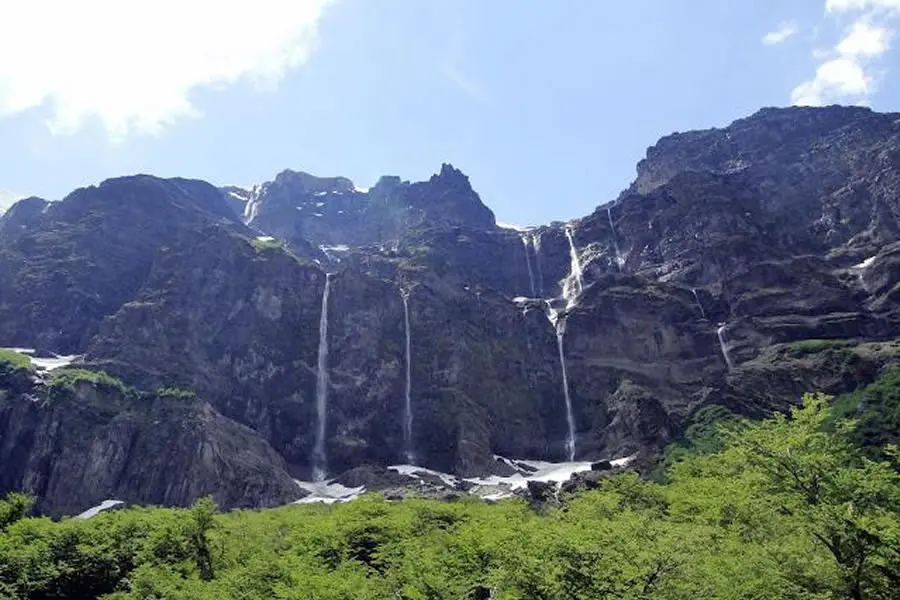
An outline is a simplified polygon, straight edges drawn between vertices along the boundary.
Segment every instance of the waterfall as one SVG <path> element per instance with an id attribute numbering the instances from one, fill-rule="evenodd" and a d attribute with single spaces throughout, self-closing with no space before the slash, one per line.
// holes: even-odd
<path id="1" fill-rule="evenodd" d="M 572 306 L 583 291 L 583 273 L 578 253 L 575 247 L 571 229 L 566 226 L 565 234 L 569 244 L 570 252 L 570 274 L 563 282 L 563 296 L 567 301 L 568 305 Z"/>
<path id="2" fill-rule="evenodd" d="M 317 370 L 316 403 L 318 424 L 313 455 L 313 480 L 318 481 L 324 480 L 327 472 L 327 455 L 325 446 L 326 430 L 328 385 L 329 381 L 327 369 L 328 353 L 328 340 L 327 336 L 328 322 L 328 303 L 331 280 L 331 274 L 326 274 L 326 279 L 322 297 L 321 312 L 319 328 L 319 340 Z"/>
<path id="3" fill-rule="evenodd" d="M 558 351 L 562 375 L 562 380 L 565 402 L 567 426 L 568 429 L 566 443 L 567 461 L 574 461 L 575 457 L 576 444 L 575 439 L 575 423 L 572 408 L 571 398 L 569 390 L 564 348 L 564 337 L 566 325 L 566 317 L 562 316 L 548 304 L 548 318 L 554 326 L 556 331 Z"/>
<path id="4" fill-rule="evenodd" d="M 705 319 L 707 318 L 705 311 L 699 296 L 695 288 L 690 288 L 693 295 L 701 313 L 702 318 Z"/>
<path id="5" fill-rule="evenodd" d="M 523 243 L 530 285 L 531 297 L 536 297 L 536 289 L 533 269 L 529 253 L 529 241 L 532 237 L 527 234 L 523 234 L 521 237 Z"/>
<path id="6" fill-rule="evenodd" d="M 543 296 L 543 276 L 540 252 L 541 246 L 541 238 L 539 233 L 531 235 L 531 243 L 534 251 L 537 274 L 537 292 L 539 296 Z"/>
<path id="7" fill-rule="evenodd" d="M 726 323 L 720 323 L 716 333 L 719 341 L 721 351 L 725 360 L 727 366 L 730 371 L 734 367 L 728 351 L 724 338 L 724 332 L 726 327 Z"/>
<path id="8" fill-rule="evenodd" d="M 611 231 L 611 235 L 614 247 L 616 264 L 620 270 L 624 267 L 625 260 L 622 256 L 618 243 L 614 224 L 611 212 L 611 207 L 607 207 L 608 219 Z"/>
<path id="9" fill-rule="evenodd" d="M 413 446 L 412 429 L 413 419 L 411 401 L 411 338 L 408 299 L 409 292 L 401 292 L 403 302 L 405 330 L 405 406 L 404 435 L 405 455 L 407 464 L 415 464 L 415 459 L 412 447 Z"/>

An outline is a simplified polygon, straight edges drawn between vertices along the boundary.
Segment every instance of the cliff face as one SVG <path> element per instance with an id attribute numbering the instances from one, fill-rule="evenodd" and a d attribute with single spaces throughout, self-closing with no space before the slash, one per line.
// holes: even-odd
<path id="1" fill-rule="evenodd" d="M 308 477 L 318 428 L 317 387 L 323 290 L 331 272 L 327 324 L 325 449 L 331 474 L 363 464 L 404 462 L 408 453 L 425 466 L 472 475 L 499 469 L 493 455 L 564 459 L 568 434 L 565 389 L 570 395 L 577 458 L 596 459 L 655 449 L 678 435 L 697 409 L 715 403 L 755 416 L 784 407 L 811 386 L 835 393 L 866 383 L 896 359 L 900 273 L 900 117 L 852 107 L 764 109 L 725 128 L 667 136 L 650 148 L 633 184 L 615 200 L 581 219 L 522 232 L 500 228 L 462 173 L 447 164 L 427 182 L 411 183 L 387 176 L 370 190 L 359 190 L 348 180 L 287 171 L 251 190 L 138 176 L 75 192 L 61 203 L 25 200 L 0 218 L 0 346 L 30 346 L 61 353 L 84 353 L 83 366 L 105 371 L 144 391 L 177 386 L 203 398 L 188 413 L 214 439 L 220 459 L 228 462 L 240 436 L 251 436 L 239 465 L 216 466 L 200 455 L 170 449 L 170 470 L 152 461 L 130 478 L 111 475 L 119 495 L 150 502 L 182 503 L 208 488 L 176 486 L 218 469 L 227 503 L 257 505 L 284 500 L 283 483 L 242 487 L 261 467 Z M 88 490 L 65 505 L 80 471 L 11 432 L 38 429 L 65 446 L 67 429 L 79 428 L 21 401 L 3 413 L 5 460 L 58 473 L 68 488 L 54 488 L 22 473 L 0 485 L 32 488 L 58 511 L 104 499 Z M 406 431 L 406 325 L 403 296 L 408 298 L 411 440 Z M 147 445 L 179 434 L 133 426 Z M 90 447 L 73 446 L 65 460 L 89 461 Z M 184 417 L 162 410 L 156 420 L 172 428 Z M 112 403 L 111 420 L 130 412 Z"/>
<path id="2" fill-rule="evenodd" d="M 7 377 L 0 395 L 0 489 L 25 489 L 37 495 L 41 511 L 52 515 L 73 514 L 110 497 L 132 503 L 187 505 L 200 496 L 211 494 L 224 506 L 270 506 L 295 500 L 299 495 L 296 485 L 287 473 L 283 459 L 253 431 L 219 415 L 209 404 L 185 394 L 137 394 L 114 384 L 84 380 L 66 384 L 48 384 L 25 375 L 13 384 Z"/>

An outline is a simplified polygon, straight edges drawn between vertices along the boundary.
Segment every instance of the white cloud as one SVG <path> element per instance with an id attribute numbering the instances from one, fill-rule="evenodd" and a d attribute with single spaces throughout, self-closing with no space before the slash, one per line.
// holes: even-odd
<path id="1" fill-rule="evenodd" d="M 160 0 L 140 2 L 119 0 L 32 0 L 0 4 L 0 118 L 45 105 L 52 112 L 47 125 L 56 134 L 76 133 L 89 118 L 98 118 L 114 139 L 130 133 L 155 133 L 180 118 L 200 115 L 191 102 L 190 93 L 198 87 L 220 88 L 244 80 L 266 85 L 276 85 L 287 71 L 305 63 L 315 45 L 317 26 L 325 7 L 334 0 L 255 0 L 248 2 L 205 0 Z"/>
<path id="2" fill-rule="evenodd" d="M 826 12 L 830 13 L 834 12 L 875 11 L 889 11 L 900 12 L 900 0 L 826 0 Z"/>
<path id="3" fill-rule="evenodd" d="M 895 17 L 900 16 L 900 0 L 826 0 L 826 13 L 857 13 L 853 23 L 830 52 L 815 51 L 814 56 L 823 61 L 817 68 L 814 78 L 795 87 L 791 95 L 792 104 L 817 106 L 833 103 L 867 104 L 876 88 L 877 78 L 871 74 L 877 67 L 875 61 L 889 50 L 892 32 L 888 25 Z"/>
<path id="4" fill-rule="evenodd" d="M 765 34 L 761 39 L 761 42 L 765 45 L 776 45 L 785 41 L 797 33 L 797 25 L 793 22 L 784 22 L 779 24 L 778 28 Z"/>
<path id="5" fill-rule="evenodd" d="M 23 197 L 21 195 L 7 190 L 0 189 L 0 216 L 4 213 L 17 201 Z"/>
<path id="6" fill-rule="evenodd" d="M 792 95 L 792 104 L 804 106 L 819 106 L 833 102 L 852 100 L 860 96 L 864 96 L 870 91 L 871 83 L 867 78 L 862 68 L 854 60 L 845 58 L 837 58 L 826 62 L 818 67 L 814 79 L 803 83 L 794 88 Z"/>
<path id="7" fill-rule="evenodd" d="M 890 31 L 884 27 L 874 27 L 864 20 L 853 23 L 851 30 L 839 43 L 836 48 L 837 52 L 844 56 L 858 57 L 863 56 L 870 57 L 879 55 L 885 52 L 889 45 Z"/>

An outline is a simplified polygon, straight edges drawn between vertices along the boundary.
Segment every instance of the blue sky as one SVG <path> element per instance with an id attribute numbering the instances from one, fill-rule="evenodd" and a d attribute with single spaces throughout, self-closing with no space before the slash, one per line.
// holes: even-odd
<path id="1" fill-rule="evenodd" d="M 669 132 L 723 125 L 767 105 L 865 103 L 880 111 L 900 111 L 894 32 L 900 25 L 900 0 L 755 0 L 749 3 L 712 0 L 606 2 L 596 0 L 257 0 L 245 4 L 192 0 L 122 3 L 115 0 L 35 0 L 0 9 L 0 189 L 57 199 L 76 187 L 135 172 L 202 178 L 221 185 L 262 183 L 286 167 L 322 175 L 347 175 L 363 188 L 385 173 L 423 180 L 447 161 L 462 169 L 501 222 L 534 224 L 583 216 L 627 186 L 646 147 Z"/>

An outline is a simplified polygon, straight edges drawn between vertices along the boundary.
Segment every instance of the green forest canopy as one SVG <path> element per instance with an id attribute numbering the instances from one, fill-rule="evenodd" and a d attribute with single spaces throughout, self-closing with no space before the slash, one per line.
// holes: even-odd
<path id="1" fill-rule="evenodd" d="M 519 499 L 490 504 L 474 498 L 450 502 L 411 500 L 392 503 L 373 493 L 349 504 L 331 506 L 297 505 L 275 509 L 218 514 L 211 499 L 200 500 L 190 509 L 136 508 L 102 514 L 90 520 L 28 518 L 28 498 L 15 494 L 0 502 L 0 598 L 229 599 L 611 599 L 773 599 L 897 599 L 900 588 L 900 485 L 895 424 L 900 376 L 895 372 L 874 386 L 834 403 L 823 395 L 805 397 L 803 407 L 756 424 L 726 418 L 727 428 L 702 427 L 702 444 L 689 441 L 669 456 L 662 482 L 643 481 L 631 472 L 610 476 L 599 489 L 570 497 L 563 509 L 535 510 Z"/>

